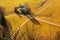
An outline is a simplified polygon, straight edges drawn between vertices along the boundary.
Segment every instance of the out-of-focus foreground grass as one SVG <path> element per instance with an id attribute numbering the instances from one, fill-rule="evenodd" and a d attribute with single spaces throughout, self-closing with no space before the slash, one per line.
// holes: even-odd
<path id="1" fill-rule="evenodd" d="M 37 4 L 38 3 L 42 0 L 0 0 L 0 6 L 4 7 L 6 12 L 6 14 L 12 14 L 10 15 L 9 16 L 5 16 L 5 17 L 7 20 L 11 25 L 12 29 L 11 30 L 11 34 L 13 34 L 21 24 L 25 22 L 28 18 L 24 16 L 23 18 L 19 18 L 18 15 L 15 14 L 14 11 L 13 11 L 15 6 L 19 6 L 20 3 L 23 4 L 26 2 L 30 4 L 32 12 L 36 13 L 36 12 L 40 11 L 46 7 L 51 3 L 52 2 L 53 2 L 51 6 L 50 6 L 45 10 L 35 17 L 37 18 L 45 20 L 53 23 L 58 24 L 60 25 L 60 0 L 48 0 L 48 2 L 43 6 L 38 9 L 35 9 L 35 7 Z M 34 24 L 29 20 L 26 24 L 21 27 L 17 37 L 17 40 L 60 40 L 58 37 L 59 37 L 60 33 L 59 34 L 60 30 L 60 27 L 59 26 L 55 26 L 44 22 L 38 21 L 42 24 L 40 25 L 36 25 Z M 12 15 L 13 15 L 14 16 L 10 16 Z M 41 27 L 41 25 L 42 25 L 42 26 Z M 46 6 L 46 5 L 47 5 L 47 6 Z"/>

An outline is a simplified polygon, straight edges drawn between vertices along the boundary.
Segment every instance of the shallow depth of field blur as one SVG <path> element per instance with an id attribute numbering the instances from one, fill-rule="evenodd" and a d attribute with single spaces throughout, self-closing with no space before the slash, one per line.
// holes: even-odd
<path id="1" fill-rule="evenodd" d="M 34 17 L 40 19 L 50 22 L 50 23 L 47 23 L 47 22 L 43 22 L 43 21 L 38 20 L 41 23 L 41 25 L 35 25 L 33 22 L 30 21 L 30 20 L 27 23 L 22 26 L 19 31 L 17 38 L 16 38 L 17 40 L 60 40 L 60 36 L 59 36 L 60 35 L 60 26 L 56 26 L 56 25 L 54 25 L 54 24 L 60 25 L 60 0 L 47 0 L 47 2 L 43 6 L 37 9 L 35 8 L 36 5 L 43 0 L 0 0 L 0 6 L 4 7 L 5 8 L 5 11 L 6 13 L 5 14 L 7 15 L 5 16 L 6 19 L 11 25 L 12 29 L 11 29 L 11 35 L 13 35 L 14 32 L 19 28 L 20 25 L 23 24 L 28 18 L 26 16 L 23 16 L 22 18 L 19 18 L 19 16 L 14 13 L 14 7 L 19 6 L 19 4 L 21 4 L 24 5 L 24 3 L 26 3 L 26 2 L 29 3 L 30 6 L 33 13 L 36 14 L 37 12 L 42 11 L 42 12 L 39 13 L 37 16 Z M 53 23 L 53 24 L 50 24 L 50 23 Z M 9 14 L 11 14 L 10 16 Z M 43 11 L 42 11 L 43 10 Z M 9 16 L 8 15 L 9 15 Z"/>

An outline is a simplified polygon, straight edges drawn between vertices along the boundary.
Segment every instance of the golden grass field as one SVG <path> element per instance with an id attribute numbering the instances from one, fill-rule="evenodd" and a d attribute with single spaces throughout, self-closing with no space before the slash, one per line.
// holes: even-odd
<path id="1" fill-rule="evenodd" d="M 10 23 L 12 28 L 11 31 L 11 35 L 14 34 L 14 33 L 17 29 L 19 26 L 21 26 L 20 30 L 19 31 L 17 38 L 17 40 L 31 40 L 34 38 L 36 40 L 60 40 L 60 36 L 59 38 L 60 32 L 60 0 L 47 0 L 47 1 L 43 6 L 38 9 L 35 9 L 35 6 L 40 2 L 42 1 L 40 0 L 0 0 L 0 6 L 4 7 L 5 9 L 6 14 L 12 14 L 8 16 L 5 16 L 5 17 L 9 23 Z M 35 14 L 40 11 L 40 13 L 36 16 L 34 17 L 39 19 L 41 20 L 37 20 L 41 23 L 41 25 L 37 25 L 33 24 L 34 23 L 29 20 L 27 23 L 25 23 L 22 27 L 21 24 L 23 24 L 28 18 L 24 16 L 22 17 L 24 18 L 19 18 L 19 16 L 15 14 L 13 10 L 14 10 L 14 7 L 19 6 L 20 2 L 22 4 L 26 3 L 25 2 L 29 3 L 31 8 L 32 12 Z M 28 36 L 31 36 L 31 38 L 29 39 Z M 43 20 L 43 21 L 42 22 L 42 20 Z"/>

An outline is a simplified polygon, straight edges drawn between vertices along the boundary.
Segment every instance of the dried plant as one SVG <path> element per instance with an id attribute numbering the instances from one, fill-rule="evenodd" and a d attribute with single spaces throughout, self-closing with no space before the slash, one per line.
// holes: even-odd
<path id="1" fill-rule="evenodd" d="M 11 34 L 10 36 L 9 26 L 7 21 L 4 16 L 5 16 L 4 13 L 5 15 L 4 8 L 0 7 L 0 15 L 1 13 L 0 20 L 0 25 L 2 25 L 4 29 L 3 38 L 5 40 L 11 40 Z"/>

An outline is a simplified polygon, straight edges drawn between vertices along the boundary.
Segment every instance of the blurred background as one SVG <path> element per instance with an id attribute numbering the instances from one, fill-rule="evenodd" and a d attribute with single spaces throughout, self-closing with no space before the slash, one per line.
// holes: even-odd
<path id="1" fill-rule="evenodd" d="M 44 5 L 37 9 L 36 9 L 37 4 L 40 3 L 42 0 L 0 0 L 0 6 L 3 7 L 5 9 L 5 17 L 7 21 L 9 22 L 12 28 L 10 32 L 10 33 L 12 37 L 12 40 L 60 40 L 60 0 L 47 0 L 47 2 Z M 27 17 L 24 16 L 21 19 L 20 17 L 14 13 L 14 7 L 16 7 L 19 6 L 19 4 L 21 4 L 24 5 L 24 3 L 28 3 L 30 5 L 31 10 L 35 14 L 39 12 L 39 14 L 37 16 L 34 17 L 40 19 L 40 20 L 38 20 L 41 23 L 41 25 L 36 25 L 32 22 L 30 20 L 29 21 Z M 18 30 L 18 28 L 19 28 L 19 32 L 17 32 L 17 34 L 16 34 L 16 30 Z M 13 36 L 18 35 L 15 37 L 15 39 L 14 38 Z M 44 20 L 42 21 L 42 20 Z M 28 20 L 28 21 L 27 20 Z M 27 21 L 27 22 L 26 21 Z M 26 23 L 25 23 L 26 22 Z M 19 27 L 20 27 L 20 28 Z"/>

